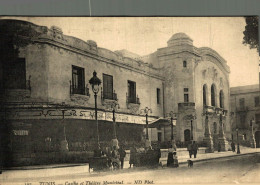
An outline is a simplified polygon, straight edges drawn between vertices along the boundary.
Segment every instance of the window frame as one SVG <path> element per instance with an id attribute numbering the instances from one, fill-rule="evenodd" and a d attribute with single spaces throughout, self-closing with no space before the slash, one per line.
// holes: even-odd
<path id="1" fill-rule="evenodd" d="M 187 61 L 185 59 L 183 62 L 183 67 L 186 68 L 187 68 Z"/>
<path id="2" fill-rule="evenodd" d="M 73 65 L 72 66 L 72 90 L 73 94 L 78 94 L 85 95 L 85 69 L 81 67 Z M 77 87 L 76 87 L 74 80 L 75 82 L 74 78 L 74 75 L 78 76 L 77 77 Z M 75 73 L 74 72 L 75 69 L 77 71 L 77 74 Z M 80 70 L 81 74 L 79 73 L 78 73 Z M 80 82 L 80 78 L 81 80 L 81 85 Z"/>
<path id="3" fill-rule="evenodd" d="M 184 102 L 187 103 L 189 102 L 189 88 L 185 88 L 183 89 L 184 93 Z"/>
<path id="4" fill-rule="evenodd" d="M 137 98 L 136 93 L 136 82 L 135 81 L 127 80 L 128 95 L 128 102 L 131 103 L 137 103 L 136 96 Z M 133 90 L 132 91 L 134 92 L 133 95 L 129 92 L 131 92 L 130 86 L 131 88 L 131 84 L 133 84 Z"/>
<path id="5" fill-rule="evenodd" d="M 160 88 L 158 88 L 156 89 L 157 97 L 157 104 L 161 104 L 161 92 Z"/>
<path id="6" fill-rule="evenodd" d="M 103 97 L 104 99 L 108 99 L 113 100 L 114 98 L 114 86 L 113 79 L 114 79 L 112 75 L 110 75 L 103 73 L 102 78 L 103 76 Z M 106 82 L 105 78 L 108 77 L 107 79 L 110 79 L 108 78 L 112 79 L 111 83 L 112 85 L 111 92 L 105 91 L 109 89 L 105 88 L 105 84 Z M 109 93 L 110 95 L 110 96 L 108 95 Z"/>

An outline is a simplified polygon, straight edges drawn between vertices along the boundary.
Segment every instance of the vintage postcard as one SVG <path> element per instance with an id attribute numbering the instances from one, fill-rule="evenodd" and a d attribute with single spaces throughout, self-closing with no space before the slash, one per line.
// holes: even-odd
<path id="1" fill-rule="evenodd" d="M 226 184 L 260 183 L 260 113 L 258 17 L 80 17 L 13 17 L 1 16 L 0 21 L 0 77 L 1 93 L 0 130 L 1 136 L 0 185 L 97 185 L 120 184 L 209 184 L 215 183 Z"/>

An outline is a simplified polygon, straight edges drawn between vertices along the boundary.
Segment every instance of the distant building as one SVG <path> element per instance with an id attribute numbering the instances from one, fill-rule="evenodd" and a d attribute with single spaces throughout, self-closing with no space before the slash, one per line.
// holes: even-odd
<path id="1" fill-rule="evenodd" d="M 184 144 L 192 140 L 216 147 L 219 141 L 223 144 L 222 150 L 227 150 L 227 140 L 231 140 L 230 110 L 229 97 L 229 68 L 226 61 L 215 51 L 206 47 L 198 48 L 193 45 L 193 40 L 184 33 L 174 34 L 167 43 L 167 47 L 161 48 L 147 56 L 142 56 L 123 50 L 113 52 L 103 48 L 99 48 L 96 42 L 90 40 L 86 42 L 74 37 L 64 35 L 61 29 L 54 26 L 49 28 L 23 21 L 11 20 L 0 20 L 0 33 L 2 42 L 1 49 L 1 84 L 4 90 L 1 95 L 4 105 L 1 114 L 9 130 L 4 141 L 13 153 L 29 153 L 60 149 L 63 141 L 67 141 L 69 150 L 91 150 L 96 141 L 97 135 L 94 107 L 94 96 L 89 82 L 94 70 L 102 81 L 97 100 L 100 142 L 104 145 L 108 145 L 113 136 L 111 103 L 118 103 L 120 108 L 116 110 L 117 134 L 119 141 L 128 145 L 135 143 L 141 143 L 144 137 L 146 119 L 143 110 L 146 106 L 153 110 L 148 116 L 148 122 L 155 127 L 149 130 L 149 138 L 153 141 L 164 143 L 171 140 L 171 127 L 169 121 L 169 112 L 175 113 L 174 119 L 176 123 L 174 127 L 174 138 L 176 142 Z"/>
<path id="2" fill-rule="evenodd" d="M 257 148 L 258 147 L 260 147 L 260 129 L 259 124 L 260 126 L 260 101 L 259 96 L 260 98 L 259 84 L 254 85 L 242 86 L 237 87 L 233 87 L 230 89 L 231 93 L 231 110 L 234 114 L 232 124 L 233 135 L 233 139 L 236 141 L 237 140 L 237 136 L 236 129 L 238 129 L 239 138 L 240 142 L 241 142 L 250 146 L 251 145 L 252 147 L 252 136 L 255 140 Z"/>

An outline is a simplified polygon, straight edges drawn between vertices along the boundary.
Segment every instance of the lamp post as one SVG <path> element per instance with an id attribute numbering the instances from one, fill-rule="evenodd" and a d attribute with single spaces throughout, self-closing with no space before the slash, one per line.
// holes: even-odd
<path id="1" fill-rule="evenodd" d="M 237 136 L 237 154 L 240 154 L 239 139 L 238 128 L 236 128 Z"/>
<path id="2" fill-rule="evenodd" d="M 191 136 L 190 134 L 191 138 L 190 138 L 192 142 L 193 138 L 193 120 L 191 120 Z"/>
<path id="3" fill-rule="evenodd" d="M 253 127 L 255 122 L 254 117 L 251 121 L 250 119 L 251 133 L 251 138 L 252 136 L 251 145 L 252 148 L 256 148 L 256 141 L 255 140 Z"/>
<path id="4" fill-rule="evenodd" d="M 225 137 L 223 122 L 223 114 L 224 116 L 226 115 L 224 110 L 222 109 L 218 109 L 217 111 L 216 109 L 216 114 L 219 115 L 219 135 L 218 140 L 220 144 L 220 151 L 227 151 L 228 149 L 228 145 L 229 145 Z"/>
<path id="5" fill-rule="evenodd" d="M 204 136 L 203 140 L 207 146 L 207 148 L 206 152 L 210 153 L 214 153 L 213 141 L 211 135 L 210 129 L 208 121 L 209 121 L 208 118 L 208 116 L 212 114 L 213 113 L 211 113 L 206 110 L 205 109 L 203 114 L 202 112 L 202 116 L 205 116 L 205 129 Z"/>
<path id="6" fill-rule="evenodd" d="M 98 146 L 100 145 L 99 142 L 99 130 L 98 126 L 97 111 L 97 95 L 99 91 L 99 85 L 101 84 L 101 80 L 97 77 L 97 75 L 96 71 L 93 72 L 93 76 L 89 81 L 90 85 L 91 83 L 93 94 L 94 92 L 95 106 L 95 116 L 97 131 L 97 142 Z"/>
<path id="7" fill-rule="evenodd" d="M 146 107 L 140 111 L 143 111 L 145 113 L 146 119 L 146 140 L 145 147 L 147 148 L 151 146 L 151 144 L 149 140 L 148 131 L 148 114 L 149 112 L 152 113 L 152 109 L 151 109 L 147 107 Z"/>
<path id="8" fill-rule="evenodd" d="M 167 114 L 169 115 L 171 122 L 171 143 L 173 147 L 175 145 L 175 141 L 173 133 L 173 125 L 174 127 L 173 122 L 174 118 L 176 121 L 176 117 L 177 113 L 174 113 L 172 110 L 171 112 Z"/>
<path id="9" fill-rule="evenodd" d="M 119 110 L 119 104 L 116 102 L 112 102 L 111 105 L 111 107 L 113 115 L 113 136 L 112 143 L 112 147 L 115 146 L 118 148 L 119 148 L 118 143 L 116 131 L 116 123 L 115 112 L 117 107 Z"/>
<path id="10" fill-rule="evenodd" d="M 66 131 L 64 119 L 65 117 L 65 112 L 68 110 L 65 109 L 60 110 L 62 111 L 62 116 L 63 130 L 63 140 L 61 142 L 60 150 L 64 152 L 68 151 L 69 150 L 68 145 L 68 143 L 66 139 Z"/>

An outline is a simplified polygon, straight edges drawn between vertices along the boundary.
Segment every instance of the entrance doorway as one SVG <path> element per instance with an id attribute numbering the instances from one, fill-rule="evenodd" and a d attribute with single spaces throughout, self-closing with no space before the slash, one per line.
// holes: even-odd
<path id="1" fill-rule="evenodd" d="M 184 141 L 186 142 L 191 140 L 191 133 L 189 129 L 185 129 L 187 130 L 184 130 Z"/>
<path id="2" fill-rule="evenodd" d="M 256 131 L 255 134 L 256 147 L 259 148 L 260 148 L 260 131 Z"/>

